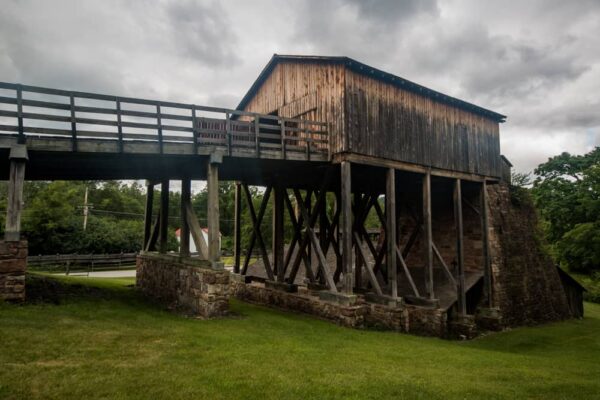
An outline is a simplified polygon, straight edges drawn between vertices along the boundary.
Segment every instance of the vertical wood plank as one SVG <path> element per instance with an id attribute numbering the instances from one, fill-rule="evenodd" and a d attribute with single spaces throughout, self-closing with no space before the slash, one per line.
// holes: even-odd
<path id="1" fill-rule="evenodd" d="M 180 255 L 183 257 L 190 257 L 190 229 L 187 217 L 187 211 L 186 204 L 191 201 L 191 179 L 183 179 L 181 182 L 181 199 L 180 210 L 181 220 L 180 243 Z"/>
<path id="2" fill-rule="evenodd" d="M 71 133 L 72 147 L 72 151 L 76 152 L 77 150 L 77 133 L 76 126 L 75 105 L 74 97 L 72 94 L 69 96 L 70 104 L 70 113 Z"/>
<path id="3" fill-rule="evenodd" d="M 343 284 L 343 292 L 349 294 L 353 292 L 352 271 L 353 267 L 352 240 L 352 202 L 351 198 L 352 194 L 351 181 L 351 163 L 347 161 L 341 161 L 341 239 L 342 255 L 342 267 L 344 279 Z"/>
<path id="4" fill-rule="evenodd" d="M 156 117 L 158 129 L 157 131 L 159 144 L 159 150 L 160 154 L 163 154 L 163 139 L 162 124 L 161 113 L 161 109 L 160 105 L 156 105 Z"/>
<path id="5" fill-rule="evenodd" d="M 430 299 L 434 299 L 433 276 L 433 257 L 432 234 L 432 224 L 431 201 L 431 175 L 429 171 L 423 177 L 423 182 L 422 180 L 423 188 L 422 194 L 423 202 L 423 221 L 424 225 L 426 257 L 425 277 L 426 281 L 425 284 L 427 293 Z"/>
<path id="6" fill-rule="evenodd" d="M 396 201 L 395 178 L 395 171 L 392 167 L 387 170 L 386 181 L 386 193 L 385 198 L 386 204 L 385 211 L 386 223 L 387 249 L 386 258 L 388 281 L 390 289 L 390 294 L 392 298 L 397 298 L 398 294 L 397 276 L 396 253 L 397 240 L 396 239 Z"/>
<path id="7" fill-rule="evenodd" d="M 241 211 L 242 213 L 241 204 L 241 183 L 236 181 L 235 187 L 234 210 L 234 273 L 240 273 L 241 247 Z"/>
<path id="8" fill-rule="evenodd" d="M 116 100 L 117 118 L 118 139 L 119 143 L 119 152 L 123 152 L 124 143 L 123 142 L 122 118 L 121 111 L 121 103 L 119 99 Z"/>
<path id="9" fill-rule="evenodd" d="M 159 237 L 159 253 L 167 253 L 168 237 L 169 208 L 169 180 L 163 180 L 161 184 L 161 190 L 160 213 L 161 213 Z"/>

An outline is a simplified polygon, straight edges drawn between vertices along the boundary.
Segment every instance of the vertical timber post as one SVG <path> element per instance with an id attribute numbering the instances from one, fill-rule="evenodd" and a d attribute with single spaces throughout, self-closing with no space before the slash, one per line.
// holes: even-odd
<path id="1" fill-rule="evenodd" d="M 386 183 L 386 192 L 385 196 L 386 206 L 385 205 L 387 248 L 386 258 L 388 281 L 390 288 L 390 294 L 393 299 L 397 298 L 398 294 L 397 276 L 396 255 L 397 242 L 396 237 L 396 201 L 395 178 L 395 171 L 392 167 L 387 170 Z"/>
<path id="2" fill-rule="evenodd" d="M 275 184 L 273 192 L 273 208 L 272 243 L 273 265 L 273 271 L 277 277 L 277 281 L 282 282 L 284 281 L 284 265 L 283 267 L 284 259 L 284 197 L 286 189 L 279 184 Z"/>
<path id="3" fill-rule="evenodd" d="M 241 245 L 241 204 L 242 200 L 241 195 L 241 185 L 240 181 L 235 183 L 234 214 L 234 273 L 240 274 Z"/>
<path id="4" fill-rule="evenodd" d="M 169 180 L 167 179 L 161 182 L 161 191 L 160 212 L 159 239 L 159 253 L 167 253 L 168 240 L 169 206 Z"/>
<path id="5" fill-rule="evenodd" d="M 341 161 L 341 230 L 342 264 L 342 270 L 344 279 L 343 284 L 343 293 L 351 294 L 353 290 L 352 273 L 353 262 L 352 245 L 352 231 L 353 227 L 352 218 L 352 202 L 351 198 L 352 194 L 351 181 L 351 163 L 348 161 Z"/>
<path id="6" fill-rule="evenodd" d="M 188 222 L 187 215 L 187 211 L 186 207 L 191 201 L 191 179 L 183 179 L 181 182 L 181 197 L 180 210 L 181 220 L 180 243 L 180 255 L 183 257 L 190 257 L 190 228 Z"/>
<path id="7" fill-rule="evenodd" d="M 146 198 L 144 222 L 144 238 L 143 249 L 146 249 L 151 237 L 152 233 L 152 213 L 153 209 L 154 189 L 154 183 L 148 180 L 147 179 L 146 184 L 147 189 Z"/>
<path id="8" fill-rule="evenodd" d="M 487 298 L 487 306 L 491 308 L 493 307 L 492 278 L 491 264 L 490 259 L 489 230 L 488 210 L 487 187 L 486 181 L 484 180 L 481 186 L 481 195 L 480 193 L 481 203 L 480 209 L 482 236 L 482 242 L 484 278 L 484 294 Z"/>
<path id="9" fill-rule="evenodd" d="M 207 212 L 208 232 L 208 259 L 214 268 L 220 260 L 220 229 L 219 222 L 220 218 L 219 205 L 219 184 L 218 167 L 221 162 L 222 164 L 222 155 L 218 153 L 212 153 L 208 161 L 207 170 L 208 208 Z"/>
<path id="10" fill-rule="evenodd" d="M 355 245 L 355 269 L 354 285 L 357 289 L 362 287 L 362 277 L 363 261 L 360 255 L 360 243 L 356 242 Z M 362 204 L 361 199 L 361 195 L 355 192 L 354 195 L 355 213 L 357 217 L 353 224 L 357 225 L 363 221 L 357 221 L 359 217 L 357 216 L 362 215 L 362 211 L 359 206 Z M 352 228 L 359 231 L 357 226 Z"/>
<path id="11" fill-rule="evenodd" d="M 426 260 L 425 279 L 426 280 L 425 284 L 426 290 L 430 299 L 434 299 L 433 280 L 433 255 L 432 232 L 431 192 L 431 175 L 428 171 L 423 177 L 423 219 L 425 234 Z"/>
<path id="12" fill-rule="evenodd" d="M 19 241 L 21 228 L 21 215 L 23 203 L 23 189 L 25 173 L 25 167 L 28 157 L 25 145 L 16 145 L 11 148 L 9 157 L 10 161 L 9 182 L 8 188 L 7 211 L 4 240 L 9 241 Z"/>
<path id="13" fill-rule="evenodd" d="M 463 234 L 462 196 L 461 189 L 461 179 L 455 179 L 454 184 L 454 194 L 453 198 L 454 202 L 454 212 L 456 231 L 456 242 L 458 274 L 457 287 L 457 296 L 459 311 L 460 315 L 466 315 L 466 309 L 465 285 L 464 266 L 464 257 Z"/>

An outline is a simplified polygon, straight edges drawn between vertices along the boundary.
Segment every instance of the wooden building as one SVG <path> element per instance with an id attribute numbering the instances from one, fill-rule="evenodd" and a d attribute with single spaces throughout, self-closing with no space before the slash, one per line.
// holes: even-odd
<path id="1" fill-rule="evenodd" d="M 0 178 L 10 179 L 5 243 L 27 249 L 19 234 L 24 179 L 147 179 L 148 185 L 143 252 L 138 259 L 139 286 L 148 293 L 182 302 L 205 317 L 226 313 L 230 290 L 239 297 L 311 312 L 356 327 L 369 318 L 394 329 L 443 336 L 451 329 L 471 336 L 476 312 L 494 320 L 498 308 L 512 301 L 504 287 L 507 277 L 526 271 L 521 265 L 504 265 L 502 244 L 503 225 L 518 217 L 503 222 L 493 207 L 510 207 L 506 192 L 499 183 L 510 174 L 509 162 L 500 155 L 499 124 L 506 119 L 503 115 L 443 94 L 345 57 L 274 56 L 243 98 L 236 110 L 3 83 L 0 102 L 8 108 L 0 111 Z M 219 258 L 219 180 L 236 181 L 233 283 Z M 181 180 L 181 249 L 179 255 L 167 254 L 169 180 Z M 208 181 L 208 238 L 204 237 L 190 201 L 192 179 Z M 245 201 L 252 226 L 248 248 L 241 248 L 241 211 Z M 0 273 L 0 296 L 25 297 L 22 288 L 7 287 L 15 276 Z M 270 201 L 273 209 L 271 250 L 267 249 L 264 230 L 266 210 Z M 542 295 L 552 302 L 559 279 L 555 270 Z M 364 224 L 370 214 L 379 222 L 377 241 Z M 264 186 L 262 201 L 257 209 L 249 186 Z M 15 271 L 24 287 L 24 257 L 14 261 Z M 555 312 L 553 319 L 563 318 L 567 308 L 563 293 Z M 160 209 L 152 211 L 154 187 L 161 184 Z M 293 229 L 293 237 L 286 243 L 284 229 L 286 219 Z M 190 241 L 199 249 L 200 257 L 190 255 Z M 251 263 L 258 252 L 261 259 L 259 268 Z M 493 194 L 494 205 L 488 204 L 488 192 Z M 539 293 L 528 306 L 535 309 Z M 530 232 L 517 230 L 521 239 Z"/>

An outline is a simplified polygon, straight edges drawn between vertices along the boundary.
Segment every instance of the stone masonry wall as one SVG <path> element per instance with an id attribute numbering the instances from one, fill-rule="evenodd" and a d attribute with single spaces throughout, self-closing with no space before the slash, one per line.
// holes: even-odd
<path id="1" fill-rule="evenodd" d="M 298 288 L 303 292 L 291 293 L 268 287 L 261 283 L 245 283 L 243 277 L 233 274 L 231 281 L 231 292 L 235 297 L 248 302 L 305 313 L 334 322 L 340 325 L 355 328 L 364 328 L 369 327 L 427 336 L 447 337 L 448 330 L 446 313 L 440 310 L 403 304 L 396 306 L 391 306 L 366 302 L 362 296 L 358 296 L 357 302 L 351 306 L 323 300 L 304 288 Z"/>
<path id="2" fill-rule="evenodd" d="M 488 197 L 490 221 L 490 244 L 493 282 L 494 304 L 500 311 L 505 326 L 527 325 L 565 319 L 571 317 L 565 294 L 560 282 L 560 279 L 551 259 L 543 250 L 538 225 L 537 215 L 532 205 L 526 201 L 517 204 L 511 200 L 510 189 L 506 184 L 488 185 Z"/>
<path id="3" fill-rule="evenodd" d="M 23 240 L 19 241 L 0 241 L 0 300 L 19 301 L 25 300 L 25 274 L 27 262 L 27 241 Z"/>
<path id="4" fill-rule="evenodd" d="M 223 269 L 219 270 L 211 269 L 205 261 L 183 258 L 173 255 L 162 255 L 155 253 L 143 253 L 137 257 L 136 268 L 136 286 L 144 293 L 164 303 L 168 306 L 195 315 L 207 318 L 222 316 L 227 314 L 229 305 L 229 272 Z"/>

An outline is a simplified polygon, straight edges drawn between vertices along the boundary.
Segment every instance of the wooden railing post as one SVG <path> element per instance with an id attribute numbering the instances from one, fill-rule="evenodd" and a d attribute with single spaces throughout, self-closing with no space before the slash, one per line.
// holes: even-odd
<path id="1" fill-rule="evenodd" d="M 226 140 L 227 146 L 228 155 L 231 156 L 232 154 L 232 141 L 231 128 L 230 115 L 227 111 L 225 114 L 226 118 L 225 125 Z"/>
<path id="2" fill-rule="evenodd" d="M 23 109 L 22 89 L 22 85 L 19 84 L 16 89 L 17 99 L 17 107 L 18 129 L 18 144 L 26 144 L 26 138 L 24 132 Z"/>
<path id="3" fill-rule="evenodd" d="M 258 115 L 256 115 L 255 118 L 254 122 L 255 132 L 255 143 L 256 157 L 260 159 L 260 119 Z"/>
<path id="4" fill-rule="evenodd" d="M 484 293 L 486 297 L 487 304 L 490 308 L 494 306 L 493 298 L 492 275 L 490 257 L 489 229 L 488 210 L 487 185 L 485 179 L 481 184 L 480 203 L 481 203 L 480 210 L 482 237 L 483 246 L 482 247 L 483 254 L 484 284 Z"/>
<path id="5" fill-rule="evenodd" d="M 157 118 L 156 116 L 157 122 L 158 132 L 159 150 L 160 154 L 163 154 L 163 137 L 162 126 L 161 113 L 161 109 L 160 105 L 157 105 L 156 108 Z"/>
<path id="6" fill-rule="evenodd" d="M 77 137 L 76 122 L 75 107 L 75 103 L 73 94 L 72 93 L 69 97 L 70 101 L 70 117 L 72 141 L 72 151 L 76 152 L 77 150 Z"/>
<path id="7" fill-rule="evenodd" d="M 286 159 L 286 140 L 285 136 L 286 134 L 285 119 L 281 118 L 279 122 L 280 122 L 281 128 L 280 126 L 281 132 L 281 155 L 282 159 Z"/>
<path id="8" fill-rule="evenodd" d="M 119 147 L 119 152 L 123 153 L 124 146 L 123 139 L 122 122 L 121 107 L 121 103 L 119 99 L 116 100 L 117 120 L 118 137 Z"/>
<path id="9" fill-rule="evenodd" d="M 196 110 L 196 106 L 192 104 L 192 129 L 194 148 L 194 153 L 197 154 L 198 152 L 198 137 L 199 135 L 197 125 Z"/>

